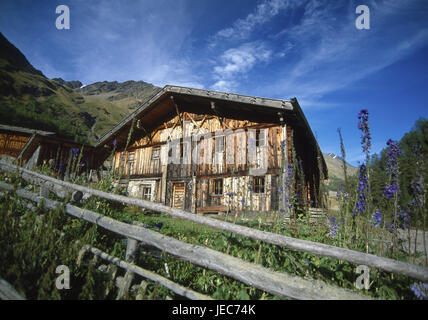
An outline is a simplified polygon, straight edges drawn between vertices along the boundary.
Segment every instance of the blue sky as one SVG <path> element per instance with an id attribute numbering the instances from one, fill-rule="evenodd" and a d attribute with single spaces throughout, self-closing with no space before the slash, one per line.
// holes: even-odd
<path id="1" fill-rule="evenodd" d="M 362 158 L 357 120 L 359 109 L 369 109 L 373 143 L 372 152 L 380 152 L 389 138 L 400 139 L 420 117 L 428 118 L 428 0 L 337 1 L 333 0 L 188 0 L 102 1 L 66 0 L 60 1 L 0 0 L 0 31 L 25 54 L 29 61 L 49 78 L 60 77 L 66 80 L 79 80 L 85 84 L 106 80 L 111 81 L 142 80 L 160 86 L 171 84 L 281 99 L 297 97 L 323 151 L 340 154 L 337 127 L 341 127 L 349 163 L 356 165 Z M 56 5 L 65 4 L 70 8 L 71 30 L 55 29 Z M 362 3 L 370 8 L 370 30 L 359 30 L 355 27 L 356 7 Z"/>

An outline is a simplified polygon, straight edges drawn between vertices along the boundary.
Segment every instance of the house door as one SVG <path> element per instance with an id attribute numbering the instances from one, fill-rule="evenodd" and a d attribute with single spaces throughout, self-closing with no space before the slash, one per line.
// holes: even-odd
<path id="1" fill-rule="evenodd" d="M 176 183 L 174 184 L 173 185 L 173 207 L 179 209 L 184 209 L 185 188 L 185 187 L 184 183 Z"/>

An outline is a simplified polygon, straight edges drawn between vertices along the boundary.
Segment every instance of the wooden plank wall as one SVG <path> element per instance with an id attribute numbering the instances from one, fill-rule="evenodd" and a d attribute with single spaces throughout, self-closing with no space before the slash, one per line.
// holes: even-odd
<path id="1" fill-rule="evenodd" d="M 3 155 L 8 155 L 16 158 L 19 154 L 25 145 L 28 141 L 30 137 L 28 136 L 19 135 L 6 133 L 0 133 L 0 155 L 5 154 Z"/>
<path id="2" fill-rule="evenodd" d="M 199 115 L 187 112 L 183 112 L 167 121 L 150 133 L 139 130 L 141 138 L 136 140 L 125 150 L 119 150 L 114 157 L 114 166 L 116 170 L 121 170 L 122 174 L 134 179 L 154 177 L 162 177 L 159 195 L 157 201 L 161 201 L 162 183 L 169 182 L 165 187 L 165 203 L 172 206 L 173 188 L 172 182 L 183 182 L 188 186 L 192 180 L 196 175 L 196 185 L 185 191 L 185 210 L 194 211 L 199 207 L 218 205 L 227 205 L 231 199 L 227 196 L 226 185 L 230 185 L 233 193 L 240 194 L 246 203 L 239 202 L 238 198 L 234 198 L 231 205 L 238 210 L 248 209 L 266 211 L 273 209 L 278 210 L 278 188 L 281 163 L 281 155 L 282 127 L 277 124 L 266 124 L 230 119 L 209 115 Z M 255 132 L 248 129 L 266 130 L 266 138 L 267 159 L 260 158 L 259 162 L 265 160 L 267 164 L 267 172 L 265 178 L 265 192 L 261 194 L 256 194 L 247 190 L 252 181 L 249 175 L 249 139 L 256 139 Z M 316 159 L 304 158 L 304 164 L 307 192 L 306 196 L 308 201 L 313 198 L 314 172 L 310 167 L 316 163 Z M 288 162 L 293 160 L 291 139 L 300 144 L 301 156 L 305 157 L 305 142 L 293 135 L 291 126 L 286 126 Z M 215 178 L 224 178 L 223 196 L 213 195 L 210 189 L 211 181 Z M 214 134 L 221 131 L 227 133 L 224 139 L 224 150 L 222 154 L 216 154 L 216 138 Z M 161 164 L 155 163 L 152 159 L 153 150 L 160 147 Z M 178 157 L 178 163 L 171 163 L 166 166 L 168 155 Z M 194 163 L 192 159 L 192 152 L 196 152 L 202 163 Z M 132 153 L 134 160 L 132 166 L 128 159 Z M 297 192 L 301 194 L 302 190 L 299 185 Z M 242 190 L 236 186 L 243 184 Z M 198 134 L 197 142 L 193 137 Z M 193 193 L 197 199 L 192 199 Z"/>

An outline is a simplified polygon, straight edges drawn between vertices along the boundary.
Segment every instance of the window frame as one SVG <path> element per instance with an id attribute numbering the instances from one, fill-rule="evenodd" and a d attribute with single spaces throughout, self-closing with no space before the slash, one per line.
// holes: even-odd
<path id="1" fill-rule="evenodd" d="M 140 184 L 139 186 L 141 194 L 142 200 L 152 201 L 152 186 L 148 184 Z M 146 197 L 146 190 L 150 190 L 149 191 L 148 197 Z"/>
<path id="2" fill-rule="evenodd" d="M 214 178 L 216 179 L 211 179 L 211 192 L 210 192 L 212 196 L 223 196 L 224 186 L 223 178 Z M 217 183 L 221 183 L 220 189 L 217 184 Z"/>
<path id="3" fill-rule="evenodd" d="M 266 192 L 266 181 L 265 176 L 257 176 L 253 177 L 253 184 L 252 188 L 253 193 L 258 194 L 265 194 Z M 262 182 L 262 183 L 259 182 L 263 181 Z"/>

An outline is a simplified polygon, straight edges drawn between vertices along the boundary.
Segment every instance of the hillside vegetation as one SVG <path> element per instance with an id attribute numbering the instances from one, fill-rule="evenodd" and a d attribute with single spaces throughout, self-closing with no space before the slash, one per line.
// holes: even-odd
<path id="1" fill-rule="evenodd" d="M 102 135 L 134 110 L 141 103 L 145 101 L 160 89 L 150 84 L 143 82 L 128 81 L 124 83 L 112 82 L 100 82 L 82 87 L 81 81 L 65 81 L 61 78 L 49 79 L 31 65 L 22 53 L 0 33 L 0 123 L 56 132 L 61 136 L 81 142 L 95 142 Z"/>

